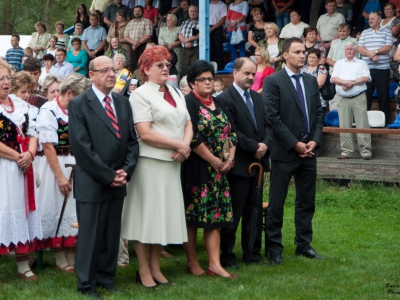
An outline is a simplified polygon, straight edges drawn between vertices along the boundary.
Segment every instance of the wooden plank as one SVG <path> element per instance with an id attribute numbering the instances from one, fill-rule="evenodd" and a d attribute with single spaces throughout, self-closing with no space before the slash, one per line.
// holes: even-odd
<path id="1" fill-rule="evenodd" d="M 378 128 L 371 128 L 367 129 L 359 128 L 350 128 L 330 127 L 324 127 L 323 130 L 324 133 L 358 133 L 371 134 L 392 135 L 400 135 L 400 129 L 396 129 Z"/>

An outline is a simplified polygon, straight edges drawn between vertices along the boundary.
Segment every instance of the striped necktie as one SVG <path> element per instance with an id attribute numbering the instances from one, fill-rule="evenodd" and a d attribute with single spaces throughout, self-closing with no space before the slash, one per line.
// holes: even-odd
<path id="1" fill-rule="evenodd" d="M 114 111 L 110 104 L 111 98 L 107 96 L 104 98 L 105 104 L 105 111 L 108 117 L 110 118 L 112 127 L 114 128 L 116 136 L 119 138 L 117 139 L 121 139 L 120 131 L 117 119 L 116 118 Z"/>

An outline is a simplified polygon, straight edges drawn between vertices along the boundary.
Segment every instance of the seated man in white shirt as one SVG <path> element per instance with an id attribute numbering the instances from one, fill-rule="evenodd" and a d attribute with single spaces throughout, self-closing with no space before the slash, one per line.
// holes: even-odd
<path id="1" fill-rule="evenodd" d="M 290 13 L 290 23 L 283 27 L 279 37 L 281 38 L 285 38 L 285 39 L 293 37 L 302 38 L 304 37 L 304 29 L 308 28 L 310 26 L 309 25 L 301 21 L 301 13 L 297 10 L 292 10 Z"/>
<path id="2" fill-rule="evenodd" d="M 338 100 L 338 105 L 339 121 L 340 127 L 351 128 L 353 117 L 357 128 L 369 128 L 367 109 L 367 98 L 365 92 L 368 89 L 366 83 L 371 81 L 370 71 L 366 62 L 356 57 L 357 47 L 355 43 L 349 43 L 345 45 L 345 58 L 336 62 L 334 70 L 330 81 L 336 84 L 336 89 Z M 338 157 L 338 159 L 347 159 L 351 157 L 354 151 L 353 142 L 351 133 L 340 133 L 340 140 L 342 153 Z M 371 134 L 357 134 L 358 147 L 361 155 L 364 160 L 371 160 Z"/>

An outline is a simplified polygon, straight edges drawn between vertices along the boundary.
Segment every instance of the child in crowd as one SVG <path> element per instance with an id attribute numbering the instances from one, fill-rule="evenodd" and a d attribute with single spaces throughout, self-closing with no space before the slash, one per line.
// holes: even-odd
<path id="1" fill-rule="evenodd" d="M 216 97 L 224 91 L 224 82 L 222 78 L 216 78 L 214 82 L 214 87 L 215 93 L 211 95 L 214 97 Z"/>

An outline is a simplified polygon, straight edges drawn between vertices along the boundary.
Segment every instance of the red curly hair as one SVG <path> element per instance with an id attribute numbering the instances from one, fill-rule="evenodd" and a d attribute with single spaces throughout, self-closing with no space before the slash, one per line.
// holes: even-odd
<path id="1" fill-rule="evenodd" d="M 159 62 L 164 60 L 165 59 L 166 59 L 170 62 L 172 58 L 166 47 L 162 46 L 153 46 L 153 47 L 146 49 L 142 54 L 138 62 L 140 71 L 141 74 L 144 82 L 148 81 L 148 76 L 145 72 L 145 70 L 149 70 L 149 69 L 155 62 Z"/>

